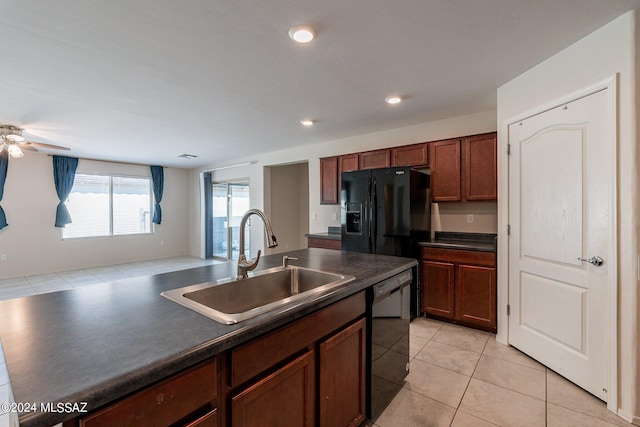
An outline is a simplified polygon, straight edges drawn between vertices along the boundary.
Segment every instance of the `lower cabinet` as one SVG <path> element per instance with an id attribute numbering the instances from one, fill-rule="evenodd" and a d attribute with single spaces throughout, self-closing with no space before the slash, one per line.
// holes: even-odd
<path id="1" fill-rule="evenodd" d="M 365 345 L 366 336 L 365 331 L 365 320 L 363 319 L 323 342 L 319 345 L 319 358 L 320 362 L 319 373 L 319 427 L 345 426 L 358 426 L 365 418 L 365 368 L 366 364 Z"/>
<path id="2" fill-rule="evenodd" d="M 260 380 L 232 398 L 231 421 L 232 426 L 258 427 L 269 426 L 290 426 L 310 427 L 314 426 L 315 416 L 315 381 L 314 351 L 308 351 L 301 356 L 288 363 L 275 372 Z"/>
<path id="3" fill-rule="evenodd" d="M 206 427 L 218 427 L 218 402 L 217 365 L 216 358 L 147 388 L 131 396 L 80 419 L 78 424 L 82 427 L 123 426 L 148 427 L 165 426 Z M 68 422 L 64 425 L 76 425 L 75 422 Z"/>
<path id="4" fill-rule="evenodd" d="M 327 239 L 308 237 L 308 248 L 319 248 L 332 249 L 341 250 L 341 240 L 337 239 Z"/>
<path id="5" fill-rule="evenodd" d="M 360 425 L 365 419 L 366 330 L 364 293 L 359 293 L 237 348 L 231 350 L 229 367 L 231 404 L 230 427 L 298 426 L 343 427 Z"/>
<path id="6" fill-rule="evenodd" d="M 207 361 L 141 390 L 123 399 L 82 417 L 65 422 L 63 427 L 99 427 L 103 426 L 170 427 L 254 427 L 309 426 L 344 427 L 360 425 L 365 420 L 366 328 L 366 299 L 363 291 L 232 349 L 220 353 Z"/>
<path id="7" fill-rule="evenodd" d="M 496 272 L 495 253 L 422 247 L 421 274 L 422 274 L 421 295 L 421 311 L 432 317 L 496 333 L 497 328 L 496 305 Z"/>

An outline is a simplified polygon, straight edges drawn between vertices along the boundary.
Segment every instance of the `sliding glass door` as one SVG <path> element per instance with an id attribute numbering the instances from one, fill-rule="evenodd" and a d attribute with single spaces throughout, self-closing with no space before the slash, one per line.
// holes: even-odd
<path id="1" fill-rule="evenodd" d="M 211 229 L 212 249 L 212 255 L 216 258 L 230 259 L 237 260 L 239 253 L 239 227 L 242 216 L 249 208 L 249 182 L 244 181 L 242 182 L 213 182 L 211 195 L 212 199 L 212 225 Z M 245 236 L 245 254 L 249 257 L 250 245 L 249 233 L 247 229 Z"/>

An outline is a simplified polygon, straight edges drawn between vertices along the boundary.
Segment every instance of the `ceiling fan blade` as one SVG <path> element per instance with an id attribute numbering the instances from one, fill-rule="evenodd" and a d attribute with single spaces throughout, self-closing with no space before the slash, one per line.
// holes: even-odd
<path id="1" fill-rule="evenodd" d="M 30 145 L 26 144 L 19 144 L 20 149 L 27 151 L 33 152 L 37 152 L 38 150 L 34 147 Z"/>
<path id="2" fill-rule="evenodd" d="M 29 146 L 29 145 L 43 148 L 61 150 L 70 151 L 70 148 L 60 146 L 51 144 L 41 143 L 37 142 L 27 141 L 28 142 L 20 143 L 19 145 L 24 148 L 24 147 Z"/>

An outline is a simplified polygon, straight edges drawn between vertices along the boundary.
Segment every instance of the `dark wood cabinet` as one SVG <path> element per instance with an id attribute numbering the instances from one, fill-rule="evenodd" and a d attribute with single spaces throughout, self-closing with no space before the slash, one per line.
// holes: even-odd
<path id="1" fill-rule="evenodd" d="M 496 314 L 496 272 L 495 268 L 460 264 L 457 268 L 458 281 L 457 286 L 456 303 L 456 318 L 465 322 L 484 326 L 490 330 L 494 330 L 497 323 Z"/>
<path id="2" fill-rule="evenodd" d="M 308 427 L 314 426 L 315 414 L 315 379 L 314 356 L 313 351 L 308 351 L 267 377 L 260 380 L 232 398 L 231 409 L 231 426 L 238 427 L 284 426 L 288 425 Z"/>
<path id="3" fill-rule="evenodd" d="M 441 262 L 422 260 L 422 285 L 423 289 L 422 300 L 422 311 L 431 314 L 448 318 L 453 318 L 455 313 L 454 310 L 454 264 L 447 262 Z"/>
<path id="4" fill-rule="evenodd" d="M 238 347 L 230 350 L 229 385 L 233 396 L 231 404 L 231 426 L 300 426 L 315 425 L 318 420 L 321 426 L 357 426 L 364 420 L 366 325 L 364 317 L 366 305 L 365 294 L 361 292 L 279 329 Z"/>
<path id="5" fill-rule="evenodd" d="M 217 425 L 218 411 L 218 376 L 216 358 L 210 361 L 149 387 L 105 408 L 80 419 L 79 426 L 84 427 L 118 426 L 153 427 L 164 425 L 176 425 L 205 427 Z"/>
<path id="6" fill-rule="evenodd" d="M 493 201 L 497 200 L 497 137 L 496 133 L 491 133 L 464 138 L 464 145 L 465 169 L 464 174 L 465 192 L 464 196 L 466 200 L 473 201 Z"/>
<path id="7" fill-rule="evenodd" d="M 347 172 L 359 170 L 359 153 L 352 154 L 339 156 L 338 161 L 338 177 L 337 198 L 337 202 L 341 204 L 341 176 L 342 172 Z"/>
<path id="8" fill-rule="evenodd" d="M 337 239 L 327 239 L 308 237 L 308 248 L 319 248 L 330 249 L 341 250 L 341 240 Z"/>
<path id="9" fill-rule="evenodd" d="M 334 157 L 320 158 L 320 191 L 321 193 L 320 204 L 339 204 L 338 183 L 338 156 L 332 156 Z"/>
<path id="10" fill-rule="evenodd" d="M 422 247 L 421 270 L 422 279 L 421 290 L 421 311 L 430 316 L 475 328 L 493 332 L 497 331 L 496 302 L 496 261 L 494 252 L 471 251 Z"/>
<path id="11" fill-rule="evenodd" d="M 429 163 L 428 152 L 428 143 L 421 143 L 406 146 L 396 147 L 391 149 L 391 166 L 399 166 L 428 167 Z"/>
<path id="12" fill-rule="evenodd" d="M 381 149 L 383 150 L 366 151 L 368 152 L 359 153 L 359 170 L 390 167 L 391 163 L 390 149 Z"/>
<path id="13" fill-rule="evenodd" d="M 462 201 L 461 172 L 461 139 L 454 139 L 429 143 L 430 148 L 431 188 L 431 199 L 433 202 Z"/>
<path id="14" fill-rule="evenodd" d="M 362 319 L 320 344 L 319 349 L 320 370 L 319 391 L 319 427 L 347 426 L 358 426 L 365 418 L 365 368 L 366 364 L 365 349 L 365 320 Z"/>

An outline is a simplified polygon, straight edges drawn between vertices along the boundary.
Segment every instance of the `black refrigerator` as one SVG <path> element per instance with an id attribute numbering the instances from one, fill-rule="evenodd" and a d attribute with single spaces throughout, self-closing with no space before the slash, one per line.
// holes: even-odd
<path id="1" fill-rule="evenodd" d="M 429 192 L 430 179 L 429 175 L 407 167 L 394 167 L 348 172 L 343 172 L 341 178 L 341 218 L 342 250 L 407 257 L 419 259 L 418 241 L 429 240 L 431 222 Z M 419 313 L 419 306 L 417 276 L 411 286 L 411 318 L 416 317 Z"/>

